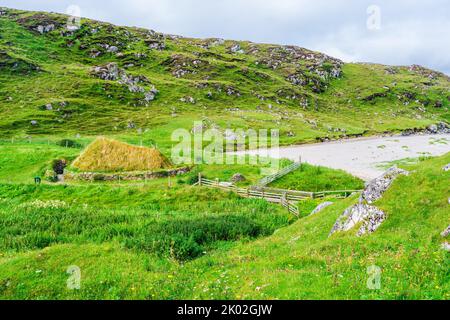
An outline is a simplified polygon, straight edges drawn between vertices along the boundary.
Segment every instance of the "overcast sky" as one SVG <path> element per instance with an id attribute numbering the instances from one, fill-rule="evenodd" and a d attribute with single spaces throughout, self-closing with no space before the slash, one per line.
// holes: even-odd
<path id="1" fill-rule="evenodd" d="M 450 74 L 450 1 L 446 0 L 279 0 L 113 0 L 106 1 L 78 0 L 36 0 L 30 1 L 0 0 L 0 6 L 24 9 L 60 12 L 65 13 L 70 4 L 80 6 L 82 16 L 110 22 L 121 25 L 144 27 L 162 32 L 194 37 L 211 37 L 269 43 L 296 45 L 324 52 L 348 62 L 353 61 L 374 62 L 398 65 L 420 64 Z"/>

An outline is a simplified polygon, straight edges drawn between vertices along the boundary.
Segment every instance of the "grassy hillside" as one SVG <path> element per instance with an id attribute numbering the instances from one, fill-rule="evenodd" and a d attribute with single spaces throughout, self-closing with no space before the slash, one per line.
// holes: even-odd
<path id="1" fill-rule="evenodd" d="M 388 213 L 388 219 L 375 234 L 357 239 L 354 231 L 327 237 L 337 217 L 357 199 L 340 200 L 320 213 L 295 221 L 281 207 L 257 200 L 241 199 L 232 194 L 180 185 L 163 188 L 164 180 L 156 190 L 153 185 L 43 185 L 39 187 L 21 184 L 0 184 L 0 297 L 4 299 L 133 299 L 223 298 L 228 299 L 319 299 L 449 299 L 448 253 L 441 249 L 442 238 L 439 234 L 447 227 L 450 216 L 448 211 L 449 177 L 441 168 L 450 161 L 450 154 L 440 158 L 425 160 L 408 168 L 413 174 L 400 178 L 376 205 Z M 381 290 L 367 290 L 367 266 L 376 265 L 382 269 Z M 67 290 L 67 268 L 74 265 L 82 270 L 81 290 Z"/>
<path id="2" fill-rule="evenodd" d="M 51 136 L 56 134 L 68 137 L 102 134 L 113 136 L 141 139 L 158 143 L 162 148 L 171 146 L 170 135 L 175 128 L 191 129 L 195 120 L 204 121 L 205 126 L 224 130 L 228 128 L 279 128 L 283 144 L 312 141 L 318 139 L 403 130 L 409 128 L 423 128 L 430 124 L 449 120 L 449 77 L 417 66 L 395 67 L 371 64 L 347 64 L 326 55 L 298 47 L 262 44 L 216 39 L 193 39 L 163 34 L 148 30 L 117 26 L 83 18 L 80 30 L 69 31 L 64 27 L 68 17 L 63 15 L 21 11 L 4 8 L 0 17 L 0 135 L 4 137 Z"/>

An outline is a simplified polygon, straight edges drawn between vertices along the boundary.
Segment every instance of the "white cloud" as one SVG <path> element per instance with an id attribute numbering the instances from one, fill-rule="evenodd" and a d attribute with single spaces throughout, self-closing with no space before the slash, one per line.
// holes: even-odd
<path id="1" fill-rule="evenodd" d="M 450 74 L 450 3 L 445 0 L 272 0 L 129 0 L 92 1 L 84 0 L 55 1 L 49 0 L 18 2 L 14 0 L 2 0 L 0 5 L 28 9 L 63 12 L 71 4 L 79 5 L 84 16 L 123 25 L 131 25 L 145 27 L 164 32 L 195 37 L 214 37 L 270 43 L 293 44 L 325 52 L 347 61 L 366 61 L 399 65 L 421 64 Z M 367 29 L 367 8 L 374 4 L 381 8 L 381 31 L 371 31 Z"/>

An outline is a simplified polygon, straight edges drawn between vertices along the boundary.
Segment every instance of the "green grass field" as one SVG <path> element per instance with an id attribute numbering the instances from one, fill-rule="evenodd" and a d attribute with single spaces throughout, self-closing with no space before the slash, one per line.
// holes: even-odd
<path id="1" fill-rule="evenodd" d="M 388 213 L 389 218 L 376 233 L 359 239 L 351 232 L 327 238 L 336 218 L 357 199 L 335 200 L 335 204 L 315 216 L 305 217 L 319 202 L 310 200 L 299 205 L 303 218 L 296 220 L 280 206 L 269 204 L 263 200 L 243 199 L 231 193 L 190 186 L 186 183 L 189 174 L 169 187 L 166 179 L 137 184 L 71 183 L 65 185 L 46 183 L 36 187 L 31 180 L 43 168 L 36 163 L 49 163 L 57 155 L 75 156 L 81 150 L 46 145 L 27 149 L 23 144 L 1 146 L 3 160 L 0 187 L 0 297 L 4 299 L 307 299 L 449 299 L 448 254 L 440 248 L 442 240 L 439 235 L 445 228 L 449 217 L 447 205 L 449 175 L 441 170 L 450 160 L 449 156 L 422 161 L 407 168 L 414 172 L 410 177 L 400 177 L 377 205 Z M 325 175 L 333 178 L 326 187 L 337 189 L 347 186 L 360 186 L 361 182 L 339 171 L 308 166 L 280 181 L 281 186 L 289 186 L 289 181 L 313 181 L 311 188 L 322 189 Z M 260 176 L 255 168 L 217 166 L 209 168 L 204 165 L 196 169 L 225 179 L 235 172 L 241 172 L 257 180 Z M 367 266 L 376 265 L 382 269 L 382 290 L 376 291 L 367 289 Z M 70 266 L 80 267 L 82 276 L 81 290 L 69 290 L 66 285 L 69 276 L 66 272 Z M 7 175 L 14 167 L 17 174 Z"/>

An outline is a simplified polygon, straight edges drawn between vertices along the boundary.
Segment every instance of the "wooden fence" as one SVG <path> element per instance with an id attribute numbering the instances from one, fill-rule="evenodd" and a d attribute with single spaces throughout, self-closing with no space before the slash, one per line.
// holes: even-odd
<path id="1" fill-rule="evenodd" d="M 300 160 L 299 162 L 294 163 L 284 168 L 278 172 L 272 175 L 267 176 L 260 180 L 257 184 L 260 187 L 264 187 L 275 181 L 288 174 L 296 170 L 301 167 L 302 164 Z"/>
<path id="2" fill-rule="evenodd" d="M 231 183 L 210 180 L 203 178 L 200 173 L 198 183 L 195 185 L 210 187 L 225 190 L 231 191 L 236 193 L 240 196 L 248 198 L 255 198 L 264 199 L 269 202 L 281 204 L 283 206 L 292 214 L 298 217 L 299 215 L 299 210 L 297 206 L 292 201 L 299 201 L 308 198 L 308 196 L 304 195 L 295 196 L 286 192 L 281 192 L 274 190 L 276 189 L 269 190 L 266 188 L 257 188 L 253 187 L 247 188 L 240 188 Z"/>
<path id="3" fill-rule="evenodd" d="M 334 191 L 312 192 L 289 190 L 255 186 L 247 188 L 240 188 L 229 182 L 221 182 L 219 179 L 213 180 L 204 179 L 200 173 L 196 185 L 221 189 L 234 192 L 243 197 L 265 199 L 266 201 L 279 204 L 286 208 L 291 213 L 298 217 L 300 214 L 299 209 L 296 203 L 308 199 L 317 199 L 324 198 L 328 196 L 334 196 L 340 198 L 346 198 L 355 193 L 363 191 L 361 190 L 342 190 Z"/>

